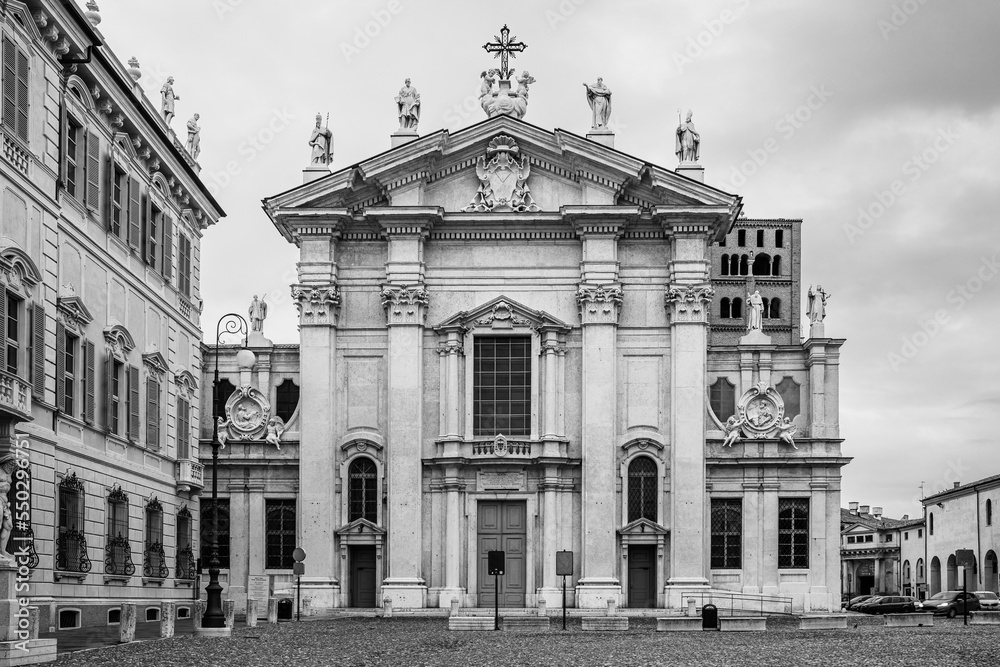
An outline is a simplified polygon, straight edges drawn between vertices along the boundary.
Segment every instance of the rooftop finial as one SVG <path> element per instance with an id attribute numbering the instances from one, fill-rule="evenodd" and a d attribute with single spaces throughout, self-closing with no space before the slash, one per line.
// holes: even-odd
<path id="1" fill-rule="evenodd" d="M 94 0 L 89 0 L 86 4 L 87 10 L 84 14 L 90 23 L 95 27 L 101 23 L 100 8 Z"/>

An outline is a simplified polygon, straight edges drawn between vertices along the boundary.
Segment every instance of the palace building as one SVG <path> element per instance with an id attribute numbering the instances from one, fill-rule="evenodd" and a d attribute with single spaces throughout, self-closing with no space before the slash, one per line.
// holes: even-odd
<path id="1" fill-rule="evenodd" d="M 27 596 L 39 609 L 41 634 L 118 623 L 121 602 L 138 603 L 139 621 L 159 620 L 162 602 L 180 602 L 180 617 L 192 615 L 196 576 L 197 496 L 204 484 L 196 450 L 200 401 L 200 238 L 224 213 L 200 179 L 198 164 L 144 92 L 138 61 L 125 66 L 102 39 L 96 5 L 85 12 L 70 0 L 9 0 L 0 4 L 3 94 L 0 171 L 0 316 L 5 334 L 0 352 L 0 466 L 13 479 L 6 502 L 17 518 L 7 551 L 30 570 Z"/>
<path id="2" fill-rule="evenodd" d="M 332 174 L 316 151 L 301 186 L 264 199 L 264 209 L 282 238 L 299 249 L 298 280 L 291 288 L 299 313 L 300 344 L 272 346 L 261 334 L 249 338 L 257 364 L 238 368 L 234 346 L 202 348 L 208 369 L 219 354 L 228 445 L 220 457 L 220 522 L 229 598 L 293 594 L 292 548 L 306 550 L 301 602 L 310 614 L 341 607 L 447 607 L 454 598 L 464 607 L 560 605 L 562 580 L 556 570 L 556 552 L 573 551 L 570 606 L 679 607 L 689 595 L 737 601 L 755 609 L 836 610 L 840 601 L 840 486 L 843 456 L 838 417 L 840 340 L 824 335 L 825 291 L 809 289 L 809 332 L 802 337 L 801 220 L 742 218 L 740 197 L 707 184 L 690 118 L 678 130 L 680 166 L 671 170 L 616 150 L 599 98 L 607 86 L 588 87 L 596 126 L 585 136 L 537 127 L 522 120 L 527 102 L 527 75 L 515 92 L 505 71 L 484 73 L 483 106 L 489 118 L 459 131 L 418 135 L 402 101 L 392 149 Z M 497 589 L 487 571 L 487 551 L 504 550 L 507 567 Z M 201 443 L 211 438 L 213 407 L 204 392 Z M 409 82 L 397 99 L 414 99 Z"/>

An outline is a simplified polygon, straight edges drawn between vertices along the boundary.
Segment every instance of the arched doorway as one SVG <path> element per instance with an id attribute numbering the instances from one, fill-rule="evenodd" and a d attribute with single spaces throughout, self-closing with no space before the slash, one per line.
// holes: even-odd
<path id="1" fill-rule="evenodd" d="M 952 591 L 958 589 L 957 572 L 957 561 L 955 555 L 953 554 L 949 556 L 947 563 L 947 590 Z"/>
<path id="2" fill-rule="evenodd" d="M 997 580 L 1000 575 L 998 571 L 998 558 L 995 551 L 991 550 L 987 552 L 984 561 L 984 585 L 986 589 L 995 592 L 1000 592 L 1000 581 Z"/>
<path id="3" fill-rule="evenodd" d="M 941 591 L 941 567 L 939 558 L 936 556 L 931 560 L 930 575 L 930 594 L 933 595 Z"/>
<path id="4" fill-rule="evenodd" d="M 902 571 L 903 587 L 902 585 L 904 595 L 912 595 L 911 566 L 909 560 L 904 560 Z"/>

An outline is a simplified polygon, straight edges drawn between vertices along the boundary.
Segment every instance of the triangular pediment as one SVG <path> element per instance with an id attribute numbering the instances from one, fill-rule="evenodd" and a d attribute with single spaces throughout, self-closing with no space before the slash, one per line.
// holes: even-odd
<path id="1" fill-rule="evenodd" d="M 641 518 L 631 522 L 617 531 L 621 535 L 662 535 L 670 533 L 665 527 L 646 518 Z"/>
<path id="2" fill-rule="evenodd" d="M 367 519 L 359 518 L 351 522 L 336 530 L 335 533 L 339 535 L 384 535 L 386 531 Z"/>
<path id="3" fill-rule="evenodd" d="M 499 296 L 473 309 L 456 313 L 435 327 L 438 331 L 453 328 L 467 330 L 475 328 L 492 329 L 508 329 L 525 328 L 533 330 L 541 330 L 546 329 L 568 331 L 571 327 L 564 322 L 545 312 L 529 308 L 505 296 Z"/>
<path id="4" fill-rule="evenodd" d="M 488 159 L 491 143 L 503 137 L 514 145 L 515 170 L 525 164 L 525 180 L 542 214 L 559 216 L 564 207 L 593 206 L 614 206 L 633 211 L 655 212 L 659 209 L 680 209 L 684 214 L 707 209 L 734 221 L 742 203 L 739 197 L 562 129 L 546 130 L 509 116 L 497 116 L 454 132 L 437 131 L 325 176 L 264 200 L 264 208 L 287 239 L 293 237 L 286 222 L 307 213 L 320 213 L 345 225 L 362 218 L 368 208 L 408 206 L 439 207 L 446 216 L 467 214 L 479 188 L 481 159 Z M 483 215 L 499 215 L 491 210 Z"/>

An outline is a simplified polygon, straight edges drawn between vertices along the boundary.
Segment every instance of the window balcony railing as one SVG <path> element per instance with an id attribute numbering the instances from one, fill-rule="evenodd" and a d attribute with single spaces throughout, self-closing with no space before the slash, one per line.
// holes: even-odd
<path id="1" fill-rule="evenodd" d="M 119 534 L 117 537 L 109 537 L 106 546 L 105 569 L 105 574 L 117 576 L 132 576 L 136 570 L 132 561 L 131 551 L 128 539 Z"/>
<path id="2" fill-rule="evenodd" d="M 194 557 L 192 548 L 189 546 L 179 550 L 177 554 L 177 560 L 175 568 L 175 578 L 181 580 L 191 580 L 195 579 L 197 572 L 197 565 Z"/>
<path id="3" fill-rule="evenodd" d="M 60 533 L 57 542 L 56 571 L 87 573 L 91 570 L 92 564 L 87 554 L 87 547 L 84 535 L 73 528 Z"/>
<path id="4" fill-rule="evenodd" d="M 12 417 L 19 421 L 27 421 L 32 419 L 31 412 L 31 388 L 27 381 L 15 375 L 0 370 L 0 416 L 8 418 Z"/>
<path id="5" fill-rule="evenodd" d="M 176 484 L 178 491 L 189 492 L 197 492 L 204 488 L 204 468 L 203 464 L 192 460 L 183 459 L 175 462 L 175 472 Z"/>
<path id="6" fill-rule="evenodd" d="M 531 458 L 532 442 L 525 440 L 509 440 L 500 435 L 490 440 L 475 440 L 470 443 L 473 458 L 493 458 L 498 457 L 518 459 Z"/>
<path id="7" fill-rule="evenodd" d="M 169 575 L 169 570 L 166 564 L 166 560 L 163 545 L 159 542 L 154 542 L 148 546 L 144 552 L 143 567 L 143 576 L 151 578 L 166 579 Z"/>

